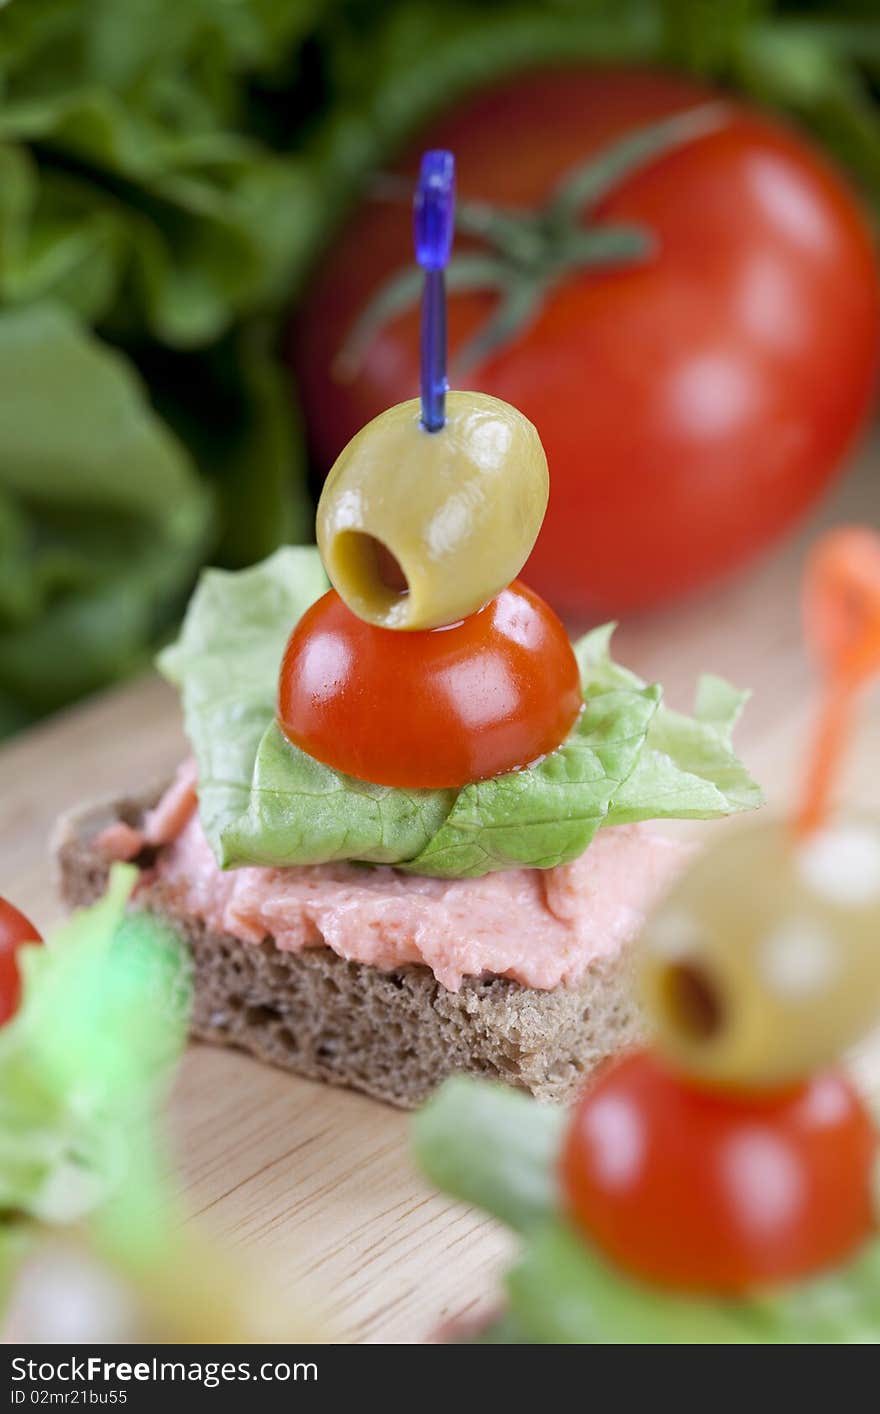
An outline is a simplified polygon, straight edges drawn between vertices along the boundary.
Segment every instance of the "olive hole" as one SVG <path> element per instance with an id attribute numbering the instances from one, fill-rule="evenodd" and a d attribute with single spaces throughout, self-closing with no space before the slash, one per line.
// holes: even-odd
<path id="1" fill-rule="evenodd" d="M 668 1020 L 684 1039 L 697 1042 L 710 1041 L 718 1035 L 723 1023 L 723 1009 L 718 990 L 706 973 L 694 964 L 681 962 L 668 966 L 662 981 L 662 996 Z"/>
<path id="2" fill-rule="evenodd" d="M 385 544 L 371 536 L 362 537 L 371 544 L 375 567 L 375 573 L 380 583 L 385 587 L 400 595 L 409 594 L 409 586 L 407 578 L 398 560 Z"/>
<path id="3" fill-rule="evenodd" d="M 407 577 L 399 561 L 386 544 L 369 533 L 357 531 L 347 531 L 339 535 L 333 549 L 333 556 L 337 570 L 341 571 L 345 581 L 360 600 L 374 610 L 383 613 L 407 598 L 411 589 Z"/>

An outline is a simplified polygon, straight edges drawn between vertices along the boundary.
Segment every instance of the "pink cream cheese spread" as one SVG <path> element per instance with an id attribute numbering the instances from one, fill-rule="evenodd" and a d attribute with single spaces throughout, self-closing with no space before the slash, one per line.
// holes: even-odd
<path id="1" fill-rule="evenodd" d="M 390 971 L 407 964 L 426 964 L 445 988 L 457 992 L 464 978 L 498 974 L 541 991 L 578 982 L 593 961 L 634 938 L 649 908 L 680 869 L 690 849 L 641 825 L 602 828 L 586 852 L 572 863 L 545 870 L 525 869 L 502 871 L 475 879 L 447 880 L 403 874 L 392 868 L 343 863 L 287 868 L 244 867 L 221 872 L 195 813 L 195 771 L 187 765 L 139 831 L 114 824 L 98 842 L 113 857 L 133 857 L 144 844 L 163 845 L 151 874 L 176 909 L 244 942 L 259 945 L 271 936 L 282 951 L 326 945 L 343 958 Z"/>

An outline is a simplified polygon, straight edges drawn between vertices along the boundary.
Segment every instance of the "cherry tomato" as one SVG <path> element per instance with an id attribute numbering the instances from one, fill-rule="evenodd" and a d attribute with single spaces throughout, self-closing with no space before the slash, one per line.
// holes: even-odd
<path id="1" fill-rule="evenodd" d="M 575 615 L 616 612 L 661 601 L 719 577 L 771 542 L 815 499 L 834 472 L 869 411 L 878 351 L 878 278 L 870 231 L 850 193 L 819 153 L 783 125 L 732 101 L 728 121 L 627 177 L 600 203 L 595 221 L 636 223 L 653 233 L 656 254 L 640 263 L 567 270 L 515 337 L 459 378 L 454 356 L 496 308 L 497 295 L 479 289 L 450 294 L 451 381 L 509 400 L 536 425 L 548 455 L 551 480 L 550 510 L 524 576 L 558 609 Z M 419 138 L 398 170 L 411 184 L 424 147 L 448 147 L 456 154 L 458 196 L 529 210 L 546 200 L 564 174 L 623 134 L 718 96 L 693 82 L 656 71 L 570 69 L 523 74 L 457 106 Z M 292 356 L 318 467 L 324 473 L 356 430 L 385 407 L 419 393 L 418 307 L 392 320 L 374 339 L 353 382 L 342 380 L 337 357 L 350 329 L 384 281 L 411 261 L 411 221 L 406 203 L 376 197 L 363 205 L 318 272 L 293 331 Z M 464 253 L 475 244 L 460 235 L 455 250 Z"/>
<path id="2" fill-rule="evenodd" d="M 572 1220 L 618 1265 L 641 1278 L 670 1287 L 734 1295 L 758 1286 L 792 1280 L 845 1260 L 873 1229 L 871 1179 L 877 1139 L 868 1112 L 843 1073 L 823 1071 L 799 1087 L 762 1097 L 701 1089 L 678 1077 L 651 1053 L 635 1053 L 605 1070 L 576 1106 L 562 1154 L 562 1182 Z"/>
<path id="3" fill-rule="evenodd" d="M 18 910 L 0 896 L 0 1026 L 8 1021 L 17 1010 L 20 998 L 21 982 L 16 956 L 19 945 L 26 942 L 42 942 L 42 938 L 32 923 Z"/>
<path id="4" fill-rule="evenodd" d="M 516 581 L 477 613 L 458 623 L 427 631 L 396 631 L 370 625 L 353 614 L 335 591 L 330 591 L 307 611 L 292 633 L 283 659 L 279 688 L 279 723 L 288 737 L 315 758 L 349 774 L 374 783 L 408 788 L 455 787 L 521 767 L 555 749 L 567 734 L 583 705 L 577 664 L 563 626 L 553 612 L 532 592 Z"/>

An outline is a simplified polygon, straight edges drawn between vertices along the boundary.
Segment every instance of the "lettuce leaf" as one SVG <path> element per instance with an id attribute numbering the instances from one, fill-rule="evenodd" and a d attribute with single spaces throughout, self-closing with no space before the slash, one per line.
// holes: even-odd
<path id="1" fill-rule="evenodd" d="M 257 103 L 248 111 L 247 88 L 254 79 L 267 78 L 313 22 L 313 4 L 268 6 L 257 0 L 219 6 L 212 0 L 132 0 L 122 8 L 107 0 L 29 0 L 4 7 L 0 68 L 4 86 L 0 139 L 8 156 L 4 199 L 0 205 L 0 297 L 17 302 L 38 299 L 62 300 L 86 319 L 149 334 L 173 346 L 199 346 L 223 333 L 236 317 L 288 296 L 292 269 L 301 259 L 317 215 L 313 175 L 300 152 L 274 150 L 259 139 Z"/>
<path id="2" fill-rule="evenodd" d="M 446 1082 L 413 1121 L 414 1150 L 424 1171 L 438 1187 L 461 1201 L 476 1204 L 525 1235 L 525 1252 L 506 1279 L 510 1310 L 496 1330 L 485 1338 L 491 1343 L 664 1343 L 876 1343 L 880 1336 L 880 1239 L 874 1238 L 851 1262 L 803 1282 L 763 1292 L 742 1300 L 698 1299 L 647 1286 L 616 1270 L 561 1218 L 556 1179 L 557 1155 L 567 1113 L 491 1083 L 458 1077 Z"/>
<path id="3" fill-rule="evenodd" d="M 607 818 L 613 799 L 637 764 L 660 699 L 659 687 L 602 690 L 588 683 L 583 712 L 568 738 L 557 750 L 529 768 L 461 788 L 444 823 L 419 854 L 401 865 L 412 872 L 447 877 L 472 877 L 511 867 L 549 868 L 579 857 Z"/>
<path id="4" fill-rule="evenodd" d="M 556 1209 L 556 1191 L 553 1167 L 565 1122 L 565 1112 L 557 1106 L 537 1104 L 530 1096 L 500 1084 L 454 1075 L 439 1088 L 411 1122 L 411 1143 L 417 1162 L 434 1185 L 464 1203 L 481 1207 L 521 1234 L 551 1219 Z"/>
<path id="5" fill-rule="evenodd" d="M 182 445 L 154 414 L 126 361 L 83 331 L 69 313 L 58 307 L 43 305 L 0 313 L 0 380 L 4 390 L 0 423 L 0 695 L 35 709 L 56 705 L 136 666 L 143 658 L 144 648 L 184 595 L 206 547 L 212 520 L 212 503 Z"/>
<path id="6" fill-rule="evenodd" d="M 198 761 L 200 814 L 206 835 L 224 864 L 223 832 L 246 815 L 251 805 L 259 812 L 265 787 L 251 791 L 258 751 L 274 720 L 274 700 L 280 662 L 289 632 L 304 612 L 329 586 L 316 550 L 310 547 L 281 549 L 259 565 L 237 573 L 212 569 L 204 571 L 191 601 L 178 642 L 162 652 L 158 660 L 160 670 L 182 689 L 185 725 Z M 293 777 L 289 793 L 294 800 L 300 795 Z"/>
<path id="7" fill-rule="evenodd" d="M 282 866 L 355 859 L 374 864 L 397 864 L 419 855 L 442 828 L 455 800 L 456 791 L 394 789 L 354 779 L 318 762 L 288 741 L 273 719 L 259 742 L 253 769 L 252 784 L 243 813 L 234 818 L 223 816 L 216 850 L 224 867 L 252 863 Z"/>
<path id="8" fill-rule="evenodd" d="M 243 565 L 311 532 L 303 437 L 278 332 L 290 306 L 292 282 L 311 249 L 324 211 L 314 166 L 290 131 L 302 107 L 295 92 L 279 103 L 278 87 L 295 81 L 297 54 L 319 19 L 327 0 L 293 0 L 284 6 L 253 0 L 218 5 L 208 0 L 16 0 L 0 6 L 0 306 L 0 370 L 5 394 L 0 422 L 0 736 L 94 688 L 144 667 L 169 625 L 178 619 L 198 568 L 208 556 Z M 42 357 L 21 359 L 21 330 L 43 341 Z M 131 417 L 123 418 L 119 394 L 123 379 L 131 386 Z M 133 382 L 134 367 L 148 384 L 151 406 Z"/>
<path id="9" fill-rule="evenodd" d="M 506 1284 L 513 1318 L 537 1343 L 704 1344 L 762 1343 L 783 1344 L 874 1343 L 880 1339 L 880 1239 L 874 1237 L 851 1262 L 812 1279 L 740 1300 L 689 1297 L 642 1284 L 615 1269 L 564 1223 L 556 1219 L 534 1234 L 520 1263 L 509 1273 Z"/>
<path id="10" fill-rule="evenodd" d="M 88 1215 L 115 1195 L 130 1169 L 132 1152 L 143 1152 L 143 1131 L 163 1080 L 185 1045 L 190 1001 L 190 961 L 172 932 L 149 915 L 124 912 L 138 872 L 131 866 L 115 866 L 106 896 L 91 908 L 74 915 L 45 945 L 22 948 L 23 998 L 17 1015 L 0 1031 L 0 1212 L 49 1223 L 67 1223 Z"/>
<path id="11" fill-rule="evenodd" d="M 680 818 L 707 819 L 757 807 L 761 802 L 760 792 L 744 771 L 732 747 L 732 732 L 750 693 L 739 691 L 715 675 L 703 675 L 698 684 L 694 718 L 663 707 L 657 712 L 648 730 L 646 747 L 611 803 L 605 823 L 620 824 L 649 819 Z M 642 688 L 641 679 L 611 659 L 609 647 L 614 625 L 604 625 L 592 631 L 575 646 L 584 684 L 609 688 Z"/>
<path id="12" fill-rule="evenodd" d="M 206 571 L 192 600 L 178 642 L 159 656 L 160 669 L 181 688 L 186 726 L 198 763 L 201 820 L 221 867 L 255 864 L 278 867 L 352 859 L 439 877 L 473 877 L 514 866 L 547 868 L 579 856 L 602 825 L 676 816 L 710 818 L 758 806 L 762 796 L 730 746 L 730 730 L 744 698 L 718 679 L 703 680 L 694 720 L 662 708 L 660 687 L 646 684 L 609 658 L 610 625 L 595 631 L 577 646 L 584 686 L 584 710 L 564 744 L 535 765 L 454 791 L 404 790 L 362 782 L 319 763 L 289 742 L 274 722 L 277 674 L 287 637 L 301 614 L 328 586 L 316 549 L 282 548 L 260 565 L 239 573 Z"/>

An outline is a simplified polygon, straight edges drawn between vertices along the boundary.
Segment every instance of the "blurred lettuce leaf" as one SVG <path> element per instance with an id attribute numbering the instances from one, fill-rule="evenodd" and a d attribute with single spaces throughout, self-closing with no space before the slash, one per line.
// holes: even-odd
<path id="1" fill-rule="evenodd" d="M 87 1215 L 104 1203 L 129 1179 L 132 1153 L 141 1158 L 157 1100 L 186 1042 L 191 991 L 189 957 L 170 929 L 148 914 L 125 912 L 138 872 L 129 866 L 115 866 L 105 897 L 63 924 L 46 945 L 22 948 L 23 996 L 19 1011 L 0 1033 L 0 1212 L 42 1222 L 67 1223 Z"/>
<path id="2" fill-rule="evenodd" d="M 297 44 L 328 7 L 323 1 L 223 0 L 12 0 L 0 9 L 0 321 L 0 367 L 6 395 L 0 421 L 0 734 L 140 665 L 184 601 L 197 566 L 208 557 L 243 565 L 310 531 L 302 447 L 292 392 L 276 348 L 275 327 L 296 269 L 315 240 L 314 173 L 308 161 L 263 141 L 260 90 L 274 93 L 297 73 Z M 147 379 L 152 406 L 135 386 L 127 360 Z M 117 352 L 103 354 L 86 325 Z"/>
<path id="3" fill-rule="evenodd" d="M 311 179 L 304 161 L 268 149 L 237 125 L 243 94 L 236 80 L 238 71 L 270 64 L 274 43 L 296 28 L 271 17 L 279 7 L 249 3 L 233 5 L 197 0 L 129 0 L 125 7 L 99 0 L 90 5 L 74 0 L 29 0 L 26 20 L 20 0 L 13 0 L 0 15 L 0 72 L 5 82 L 0 127 L 5 172 L 0 295 L 5 301 L 64 297 L 87 318 L 148 330 L 159 340 L 182 347 L 202 344 L 220 335 L 237 317 L 284 295 L 298 250 L 308 231 Z M 285 6 L 290 17 L 308 15 L 312 6 Z M 81 287 L 76 272 L 87 269 L 89 277 Z"/>
<path id="4" fill-rule="evenodd" d="M 459 1074 L 446 1080 L 414 1117 L 410 1131 L 414 1157 L 433 1185 L 461 1202 L 480 1207 L 522 1234 L 553 1218 L 557 1204 L 554 1166 L 566 1124 L 566 1112 L 560 1107 L 548 1104 L 536 1105 L 530 1096 L 499 1083 L 478 1081 Z M 505 1163 L 498 1163 L 498 1154 L 505 1155 Z"/>
<path id="5" fill-rule="evenodd" d="M 219 511 L 219 537 L 211 557 L 225 567 L 240 568 L 266 557 L 282 544 L 313 539 L 313 508 L 304 490 L 306 477 L 303 435 L 291 377 L 276 355 L 273 321 L 259 317 L 246 321 L 209 348 L 197 354 L 151 347 L 138 350 L 137 361 L 148 382 L 158 411 L 187 446 L 200 469 L 213 484 Z"/>
<path id="6" fill-rule="evenodd" d="M 0 538 L 0 709 L 7 700 L 33 710 L 56 704 L 132 669 L 141 659 L 146 645 L 176 606 L 205 550 L 211 521 L 211 500 L 183 446 L 153 413 L 137 378 L 122 356 L 102 345 L 60 307 L 36 305 L 0 314 Z"/>

